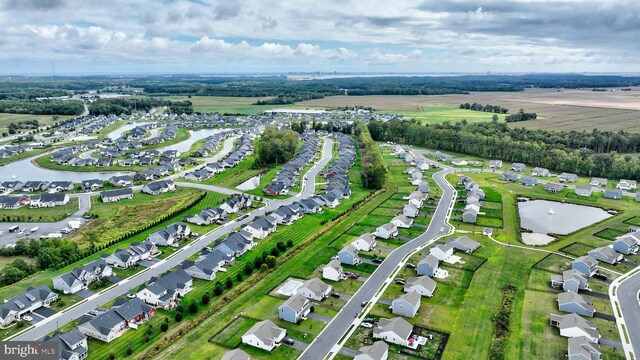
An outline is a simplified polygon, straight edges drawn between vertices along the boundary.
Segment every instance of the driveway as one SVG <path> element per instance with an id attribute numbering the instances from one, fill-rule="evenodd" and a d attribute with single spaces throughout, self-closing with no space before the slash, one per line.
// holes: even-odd
<path id="1" fill-rule="evenodd" d="M 376 302 L 384 305 L 388 305 L 391 306 L 392 302 L 393 301 L 386 299 L 382 299 L 382 298 L 380 299 Z"/>
<path id="2" fill-rule="evenodd" d="M 158 262 L 159 262 L 159 259 L 155 258 L 150 259 L 152 260 L 143 260 L 138 263 L 140 265 L 145 267 L 149 267 Z"/>
<path id="3" fill-rule="evenodd" d="M 286 346 L 293 348 L 300 351 L 304 351 L 309 345 L 309 344 L 302 342 L 298 340 L 294 340 L 292 339 L 293 340 L 293 344 L 292 345 L 286 344 L 283 341 L 283 345 Z"/>
<path id="4" fill-rule="evenodd" d="M 612 315 L 595 312 L 594 314 L 594 318 L 597 318 L 614 322 L 616 322 L 616 318 Z"/>
<path id="5" fill-rule="evenodd" d="M 308 316 L 308 318 L 318 321 L 319 321 L 326 324 L 332 320 L 332 318 L 327 316 L 315 313 L 309 313 Z"/>
<path id="6" fill-rule="evenodd" d="M 75 293 L 75 295 L 82 297 L 84 299 L 88 298 L 94 294 L 93 292 L 87 289 L 83 289 Z"/>
<path id="7" fill-rule="evenodd" d="M 603 299 L 607 300 L 609 299 L 609 295 L 604 293 L 587 290 L 581 290 L 580 289 L 579 294 L 583 295 L 587 295 Z"/>

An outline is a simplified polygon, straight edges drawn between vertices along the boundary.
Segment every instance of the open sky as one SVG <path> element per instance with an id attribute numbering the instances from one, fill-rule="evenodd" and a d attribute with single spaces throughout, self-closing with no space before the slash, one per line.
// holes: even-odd
<path id="1" fill-rule="evenodd" d="M 37 73 L 50 74 L 52 61 L 58 73 L 220 73 L 335 71 L 359 72 L 637 72 L 640 68 L 640 0 L 386 0 L 190 0 L 0 0 L 0 74 Z"/>

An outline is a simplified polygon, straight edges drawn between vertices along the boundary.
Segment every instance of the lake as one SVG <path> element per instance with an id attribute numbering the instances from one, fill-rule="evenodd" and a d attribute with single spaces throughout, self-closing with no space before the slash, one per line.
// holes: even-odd
<path id="1" fill-rule="evenodd" d="M 195 142 L 208 137 L 230 129 L 201 129 L 199 130 L 189 130 L 190 138 L 181 142 L 171 145 L 156 149 L 160 151 L 171 150 L 177 150 L 181 154 L 187 152 Z"/>
<path id="2" fill-rule="evenodd" d="M 552 234 L 565 235 L 606 219 L 613 216 L 600 208 L 587 206 L 543 200 L 530 200 L 532 201 L 519 202 L 518 205 L 521 227 L 535 233 L 544 234 Z"/>

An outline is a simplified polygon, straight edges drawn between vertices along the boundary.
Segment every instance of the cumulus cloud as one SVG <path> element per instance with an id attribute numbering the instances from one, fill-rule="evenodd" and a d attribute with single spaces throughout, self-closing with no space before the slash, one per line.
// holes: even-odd
<path id="1" fill-rule="evenodd" d="M 154 0 L 115 0 L 100 2 L 73 0 L 4 0 L 0 6 L 0 37 L 4 46 L 0 56 L 0 72 L 11 72 L 16 61 L 29 65 L 45 58 L 63 59 L 72 68 L 80 69 L 98 59 L 104 66 L 126 71 L 134 65 L 146 64 L 169 72 L 175 67 L 188 67 L 198 60 L 228 69 L 239 63 L 237 71 L 268 68 L 274 71 L 286 71 L 291 67 L 309 70 L 381 70 L 401 72 L 431 70 L 434 64 L 442 64 L 441 71 L 554 71 L 569 64 L 577 71 L 634 70 L 628 66 L 639 64 L 636 55 L 640 48 L 640 2 L 633 0 L 486 0 L 481 2 L 466 0 L 423 0 L 366 1 L 330 0 L 320 2 L 309 0 L 281 0 L 273 3 L 256 0 L 227 1 L 209 0 L 194 1 L 177 0 L 160 3 Z"/>

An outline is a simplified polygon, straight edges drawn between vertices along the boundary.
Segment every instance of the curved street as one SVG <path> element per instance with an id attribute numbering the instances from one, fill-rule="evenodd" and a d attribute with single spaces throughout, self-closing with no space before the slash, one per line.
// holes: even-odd
<path id="1" fill-rule="evenodd" d="M 239 221 L 233 220 L 215 229 L 182 248 L 167 259 L 161 260 L 139 273 L 116 284 L 100 293 L 93 295 L 78 305 L 60 312 L 37 323 L 30 329 L 10 339 L 16 341 L 38 340 L 61 326 L 80 317 L 86 313 L 111 300 L 126 293 L 148 281 L 151 277 L 158 276 L 176 266 L 216 240 L 233 231 L 237 228 L 252 221 L 254 217 L 263 215 L 267 212 L 277 209 L 280 205 L 293 203 L 301 198 L 306 198 L 315 192 L 315 178 L 332 159 L 333 140 L 329 138 L 324 138 L 321 158 L 307 173 L 302 184 L 302 191 L 297 195 L 291 198 L 274 201 L 267 201 L 267 205 L 251 212 L 249 216 Z"/>
<path id="2" fill-rule="evenodd" d="M 619 329 L 621 333 L 622 342 L 626 353 L 633 353 L 635 359 L 640 352 L 640 302 L 639 298 L 640 294 L 640 267 L 633 270 L 635 273 L 619 283 L 615 292 L 615 296 L 611 296 L 615 311 L 615 301 L 618 301 L 621 314 L 617 319 Z M 611 284 L 610 295 L 614 287 L 616 282 Z M 626 335 L 622 329 L 620 325 L 625 325 Z M 623 341 L 627 335 L 629 342 Z"/>
<path id="3" fill-rule="evenodd" d="M 427 160 L 432 164 L 443 167 L 445 169 L 434 174 L 433 178 L 443 192 L 428 228 L 424 233 L 391 252 L 374 272 L 333 319 L 306 349 L 298 359 L 305 360 L 315 360 L 333 357 L 340 350 L 339 341 L 354 322 L 354 318 L 361 313 L 362 309 L 361 303 L 370 301 L 389 277 L 399 265 L 406 261 L 405 257 L 415 250 L 435 242 L 438 238 L 451 232 L 452 228 L 447 222 L 448 215 L 455 199 L 455 191 L 445 179 L 446 175 L 454 171 L 452 168 L 443 166 L 434 162 Z M 421 152 L 415 151 L 418 155 L 423 156 Z"/>

